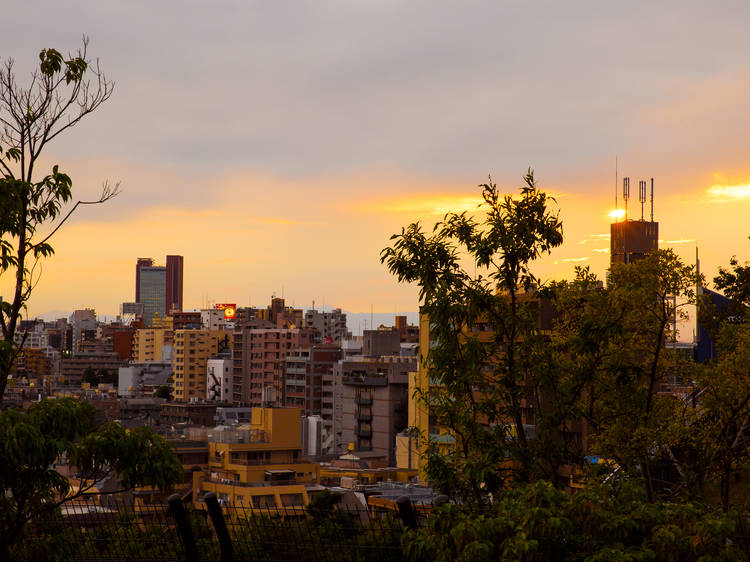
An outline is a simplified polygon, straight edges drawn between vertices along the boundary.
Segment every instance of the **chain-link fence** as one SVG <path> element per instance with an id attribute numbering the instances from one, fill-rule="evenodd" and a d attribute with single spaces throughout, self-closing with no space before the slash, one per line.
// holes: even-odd
<path id="1" fill-rule="evenodd" d="M 375 509 L 352 505 L 333 505 L 321 507 L 279 507 L 249 508 L 220 505 L 210 494 L 199 508 L 185 506 L 177 495 L 172 497 L 169 504 L 151 505 L 135 505 L 97 497 L 64 506 L 60 512 L 39 523 L 17 550 L 18 559 L 43 560 L 152 560 L 167 561 L 230 560 L 289 561 L 293 560 L 328 561 L 369 561 L 388 562 L 402 559 L 401 537 L 405 530 L 418 524 L 419 511 L 406 502 L 399 503 L 400 510 Z"/>

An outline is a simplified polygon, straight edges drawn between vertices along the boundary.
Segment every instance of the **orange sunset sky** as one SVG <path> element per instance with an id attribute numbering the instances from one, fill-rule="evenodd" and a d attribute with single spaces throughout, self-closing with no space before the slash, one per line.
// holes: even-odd
<path id="1" fill-rule="evenodd" d="M 29 316 L 93 306 L 99 314 L 116 315 L 120 302 L 133 300 L 135 258 L 182 254 L 185 258 L 184 306 L 188 309 L 214 302 L 266 305 L 274 292 L 300 308 L 324 304 L 356 312 L 416 311 L 417 289 L 396 284 L 378 258 L 390 235 L 416 219 L 430 226 L 449 210 L 473 210 L 488 174 L 506 191 L 516 190 L 527 167 L 533 166 L 539 185 L 557 197 L 567 241 L 534 269 L 544 279 L 570 277 L 575 265 L 589 265 L 602 276 L 609 261 L 609 214 L 614 206 L 616 157 L 637 201 L 637 180 L 655 178 L 655 215 L 663 242 L 692 263 L 698 245 L 703 272 L 710 278 L 733 255 L 750 260 L 750 158 L 748 90 L 750 83 L 750 5 L 744 2 L 637 2 L 610 8 L 599 2 L 357 2 L 116 2 L 26 3 L 10 0 L 0 39 L 0 57 L 14 57 L 19 78 L 26 77 L 40 48 L 76 49 L 84 32 L 91 38 L 89 49 L 116 84 L 114 96 L 107 104 L 48 148 L 46 164 L 59 163 L 73 178 L 76 198 L 94 198 L 103 180 L 122 181 L 122 194 L 104 206 L 83 208 L 55 239 L 56 256 L 44 262 L 42 275 L 29 306 Z M 639 204 L 630 200 L 630 217 L 640 216 Z M 2 295 L 9 292 L 9 280 L 2 279 Z"/>

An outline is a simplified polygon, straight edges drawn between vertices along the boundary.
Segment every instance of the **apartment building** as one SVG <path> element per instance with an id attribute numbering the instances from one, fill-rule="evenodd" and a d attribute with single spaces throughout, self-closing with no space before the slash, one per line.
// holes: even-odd
<path id="1" fill-rule="evenodd" d="M 309 502 L 310 493 L 315 489 L 319 478 L 319 464 L 306 462 L 302 458 L 300 410 L 295 408 L 253 408 L 251 423 L 229 428 L 216 428 L 208 433 L 208 470 L 193 473 L 193 497 L 198 505 L 206 492 L 214 492 L 222 504 L 262 509 L 272 507 L 302 507 Z"/>
<path id="2" fill-rule="evenodd" d="M 162 360 L 172 352 L 165 353 L 165 348 L 173 346 L 173 337 L 174 333 L 170 316 L 162 319 L 156 319 L 152 327 L 137 329 L 133 335 L 132 352 L 132 359 L 135 363 L 158 362 Z"/>
<path id="3" fill-rule="evenodd" d="M 58 366 L 60 381 L 67 384 L 80 385 L 85 370 L 90 368 L 97 372 L 101 370 L 109 372 L 117 372 L 126 362 L 117 353 L 111 352 L 80 352 L 67 356 L 61 356 Z"/>
<path id="4" fill-rule="evenodd" d="M 297 407 L 301 408 L 305 416 L 317 415 L 322 418 L 325 426 L 330 431 L 333 425 L 333 367 L 341 358 L 341 348 L 334 345 L 316 345 L 316 346 L 291 351 L 286 358 L 284 386 L 284 404 L 288 407 Z"/>
<path id="5" fill-rule="evenodd" d="M 347 320 L 346 313 L 343 313 L 341 309 L 334 309 L 329 312 L 318 311 L 313 308 L 306 311 L 304 317 L 305 327 L 314 328 L 318 333 L 322 344 L 339 344 L 345 339 L 351 335 L 347 330 Z"/>
<path id="6" fill-rule="evenodd" d="M 176 330 L 174 334 L 173 381 L 173 398 L 178 401 L 189 401 L 206 400 L 206 390 L 207 362 L 213 355 L 228 348 L 231 341 L 231 333 L 224 330 Z"/>
<path id="7" fill-rule="evenodd" d="M 408 396 L 409 374 L 417 371 L 417 361 L 416 357 L 382 356 L 375 358 L 363 358 L 359 360 L 341 360 L 334 367 L 334 434 L 341 444 L 352 444 L 353 450 L 378 453 L 384 457 L 390 466 L 396 466 L 396 435 L 407 427 L 408 417 Z"/>
<path id="8" fill-rule="evenodd" d="M 270 404 L 279 405 L 283 403 L 284 389 L 284 372 L 286 357 L 293 349 L 308 348 L 313 344 L 315 333 L 312 329 L 286 328 L 254 328 L 250 324 L 234 330 L 233 351 L 233 379 L 232 402 L 258 407 Z"/>

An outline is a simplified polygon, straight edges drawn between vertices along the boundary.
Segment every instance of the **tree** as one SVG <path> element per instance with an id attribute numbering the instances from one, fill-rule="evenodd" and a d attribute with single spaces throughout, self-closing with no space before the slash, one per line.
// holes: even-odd
<path id="1" fill-rule="evenodd" d="M 549 560 L 571 561 L 578 560 L 745 560 L 748 545 L 742 534 L 742 515 L 736 511 L 728 513 L 716 512 L 697 502 L 647 501 L 641 483 L 626 480 L 587 488 L 573 495 L 567 494 L 542 481 L 517 487 L 503 492 L 496 502 L 479 513 L 465 505 L 448 504 L 434 510 L 422 528 L 407 533 L 403 539 L 406 559 L 420 561 L 518 560 L 526 562 Z"/>
<path id="2" fill-rule="evenodd" d="M 718 274 L 714 279 L 714 283 L 717 289 L 723 292 L 735 304 L 735 308 L 731 312 L 735 314 L 741 314 L 744 319 L 745 308 L 750 306 L 750 263 L 741 264 L 736 256 L 732 256 L 728 269 L 720 266 Z"/>
<path id="3" fill-rule="evenodd" d="M 3 340 L 0 346 L 0 402 L 4 395 L 8 377 L 24 342 L 14 343 L 19 320 L 39 278 L 38 262 L 54 253 L 50 241 L 60 227 L 80 205 L 100 204 L 118 194 L 119 184 L 112 187 L 105 181 L 100 197 L 92 201 L 76 201 L 64 215 L 64 206 L 72 201 L 72 180 L 55 164 L 47 174 L 40 174 L 37 165 L 45 149 L 59 136 L 94 111 L 112 95 L 113 85 L 100 70 L 98 61 L 92 63 L 87 57 L 88 40 L 84 36 L 82 48 L 75 54 L 65 57 L 55 49 L 42 49 L 39 68 L 32 73 L 30 83 L 25 87 L 16 80 L 13 59 L 7 59 L 0 69 L 0 275 L 13 275 L 13 297 L 0 303 L 0 324 Z"/>
<path id="4" fill-rule="evenodd" d="M 94 369 L 88 366 L 84 371 L 82 378 L 82 383 L 88 383 L 93 387 L 98 386 L 99 378 L 96 373 Z"/>
<path id="5" fill-rule="evenodd" d="M 172 395 L 171 394 L 171 390 L 170 386 L 166 385 L 161 385 L 154 391 L 153 395 L 154 397 L 163 398 L 167 400 L 167 401 L 171 400 Z"/>
<path id="6" fill-rule="evenodd" d="M 117 370 L 110 371 L 106 369 L 102 368 L 97 371 L 97 378 L 99 383 L 112 384 L 116 386 L 118 384 L 119 374 Z"/>
<path id="7" fill-rule="evenodd" d="M 14 545 L 24 540 L 26 525 L 56 511 L 64 504 L 94 490 L 97 482 L 110 476 L 116 476 L 125 491 L 144 484 L 166 489 L 184 478 L 183 467 L 169 444 L 149 428 L 141 427 L 128 432 L 116 421 L 95 429 L 93 406 L 68 399 L 42 401 L 34 404 L 25 411 L 10 409 L 0 412 L 0 560 L 9 560 Z M 78 487 L 73 488 L 68 479 L 52 467 L 63 459 L 77 470 Z"/>
<path id="8" fill-rule="evenodd" d="M 557 487 L 566 487 L 571 468 L 583 466 L 584 454 L 594 454 L 616 461 L 618 468 L 644 482 L 649 500 L 673 482 L 664 476 L 663 464 L 673 467 L 678 436 L 672 423 L 682 403 L 659 392 L 666 381 L 687 372 L 666 344 L 674 338 L 673 318 L 685 318 L 684 308 L 695 300 L 695 267 L 685 264 L 670 250 L 657 251 L 637 263 L 612 266 L 606 290 L 588 269 L 578 269 L 574 281 L 542 286 L 530 270 L 533 260 L 562 243 L 562 228 L 556 213 L 548 209 L 550 199 L 535 186 L 530 172 L 518 198 L 500 197 L 494 184 L 483 185 L 483 220 L 466 213 L 448 215 L 427 236 L 416 223 L 392 238 L 396 242 L 380 256 L 400 281 L 416 282 L 420 286 L 421 310 L 430 320 L 430 347 L 421 359 L 431 382 L 416 393 L 428 410 L 434 427 L 456 440 L 452 452 L 431 438 L 426 448 L 428 477 L 442 492 L 478 502 L 502 489 L 510 478 L 517 481 L 549 480 Z M 473 260 L 477 273 L 466 270 Z"/>
<path id="9" fill-rule="evenodd" d="M 676 443 L 673 422 L 681 405 L 678 399 L 660 393 L 665 383 L 688 372 L 689 365 L 682 364 L 667 344 L 675 338 L 673 318 L 684 318 L 687 305 L 694 302 L 696 279 L 694 266 L 685 264 L 670 250 L 660 250 L 635 263 L 612 265 L 607 288 L 597 289 L 589 284 L 596 279 L 579 269 L 579 279 L 572 284 L 560 283 L 554 285 L 552 290 L 557 316 L 552 345 L 547 347 L 549 360 L 545 369 L 555 380 L 574 378 L 574 387 L 580 389 L 575 408 L 568 412 L 572 419 L 585 420 L 589 430 L 589 453 L 616 461 L 619 468 L 642 477 L 649 498 L 653 499 L 656 490 L 668 486 L 668 481 L 657 483 L 651 468 L 662 463 L 662 457 L 675 458 L 670 447 Z M 582 283 L 581 276 L 591 280 Z"/>
<path id="10" fill-rule="evenodd" d="M 541 337 L 538 324 L 539 299 L 536 290 L 538 281 L 530 269 L 532 262 L 562 243 L 562 225 L 556 212 L 550 209 L 551 198 L 536 187 L 533 174 L 529 169 L 518 197 L 502 196 L 492 181 L 482 186 L 484 218 L 479 222 L 469 213 L 450 213 L 434 227 L 432 235 L 425 234 L 417 222 L 392 237 L 393 245 L 383 250 L 381 259 L 400 282 L 415 282 L 420 289 L 421 312 L 429 317 L 431 346 L 421 360 L 428 370 L 432 385 L 418 391 L 420 400 L 427 406 L 438 427 L 445 430 L 457 440 L 454 450 L 446 455 L 433 440 L 429 440 L 427 470 L 430 478 L 443 492 L 476 502 L 502 488 L 509 471 L 522 480 L 529 480 L 539 471 L 546 471 L 544 464 L 536 461 L 544 457 L 525 433 L 530 402 L 537 388 L 532 376 L 532 351 Z"/>

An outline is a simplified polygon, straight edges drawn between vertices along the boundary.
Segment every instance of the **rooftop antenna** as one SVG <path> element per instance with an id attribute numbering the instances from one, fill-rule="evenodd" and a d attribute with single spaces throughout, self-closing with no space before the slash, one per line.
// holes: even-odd
<path id="1" fill-rule="evenodd" d="M 639 180 L 639 201 L 641 204 L 641 221 L 645 220 L 644 219 L 644 204 L 646 201 L 646 180 Z"/>
<path id="2" fill-rule="evenodd" d="M 651 222 L 655 221 L 654 220 L 654 180 L 653 176 L 650 180 L 651 184 L 651 195 L 650 199 L 651 207 Z"/>
<path id="3" fill-rule="evenodd" d="M 627 215 L 628 205 L 627 207 L 629 196 L 629 177 L 623 177 L 623 197 L 625 208 L 625 221 L 627 221 Z"/>

